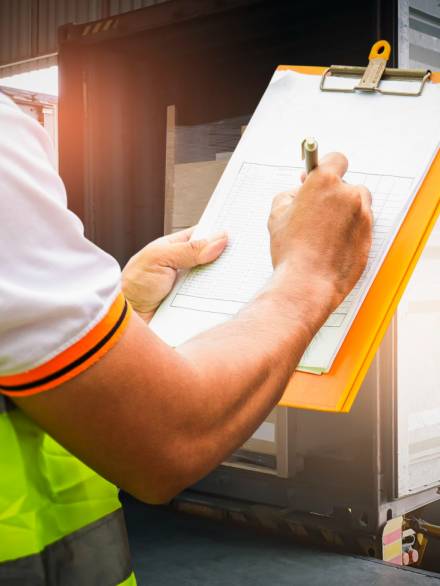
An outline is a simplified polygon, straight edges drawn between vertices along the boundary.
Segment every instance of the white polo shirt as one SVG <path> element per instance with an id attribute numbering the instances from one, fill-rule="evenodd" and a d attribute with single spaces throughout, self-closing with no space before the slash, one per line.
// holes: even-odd
<path id="1" fill-rule="evenodd" d="M 120 268 L 115 260 L 84 237 L 82 224 L 78 218 L 68 210 L 65 189 L 55 169 L 53 148 L 46 132 L 37 122 L 25 114 L 7 97 L 0 92 L 0 393 L 24 396 L 49 389 L 71 378 L 92 364 L 113 345 L 127 323 L 129 310 L 120 289 Z"/>

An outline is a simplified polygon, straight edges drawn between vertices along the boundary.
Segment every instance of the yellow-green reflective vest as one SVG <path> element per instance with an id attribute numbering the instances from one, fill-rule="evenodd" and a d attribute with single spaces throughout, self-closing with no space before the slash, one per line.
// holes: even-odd
<path id="1" fill-rule="evenodd" d="M 0 396 L 0 586 L 7 586 L 134 586 L 136 582 L 132 571 L 125 525 L 116 487 L 102 478 L 70 454 L 35 424 L 6 398 Z"/>

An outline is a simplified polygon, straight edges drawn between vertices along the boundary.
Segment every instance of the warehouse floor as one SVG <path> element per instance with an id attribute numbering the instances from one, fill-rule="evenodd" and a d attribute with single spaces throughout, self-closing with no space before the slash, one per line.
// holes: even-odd
<path id="1" fill-rule="evenodd" d="M 375 560 L 331 553 L 302 547 L 284 539 L 258 534 L 254 531 L 209 520 L 177 513 L 167 509 L 149 507 L 124 495 L 123 499 L 134 565 L 139 586 L 273 586 L 338 586 L 342 584 L 361 586 L 440 586 L 440 575 L 422 572 L 414 569 L 394 567 Z"/>

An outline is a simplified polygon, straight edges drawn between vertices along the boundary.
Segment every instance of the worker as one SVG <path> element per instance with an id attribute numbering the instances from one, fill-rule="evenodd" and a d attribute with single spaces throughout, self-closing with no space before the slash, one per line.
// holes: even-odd
<path id="1" fill-rule="evenodd" d="M 192 242 L 188 231 L 152 242 L 130 260 L 122 274 L 116 261 L 86 238 L 80 220 L 68 209 L 64 187 L 55 169 L 50 140 L 38 123 L 20 111 L 7 96 L 0 95 L 0 461 L 0 585 L 110 586 L 135 584 L 117 486 L 148 503 L 165 503 L 217 466 L 252 434 L 278 402 L 289 378 L 314 335 L 355 284 L 365 267 L 371 242 L 372 219 L 370 194 L 364 187 L 348 185 L 342 180 L 348 163 L 342 154 L 328 154 L 295 191 L 275 196 L 269 222 L 273 274 L 263 290 L 233 319 L 206 332 L 175 349 L 162 342 L 148 327 L 148 320 L 173 285 L 178 270 L 214 261 L 228 244 L 226 234 Z"/>

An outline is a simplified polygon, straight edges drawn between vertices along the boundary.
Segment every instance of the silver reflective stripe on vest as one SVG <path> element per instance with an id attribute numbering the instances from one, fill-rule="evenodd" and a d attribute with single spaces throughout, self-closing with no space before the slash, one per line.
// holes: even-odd
<path id="1" fill-rule="evenodd" d="M 124 518 L 122 508 L 46 547 L 41 553 L 6 562 L 0 564 L 0 586 L 115 586 L 128 579 L 132 571 L 130 555 Z"/>
<path id="2" fill-rule="evenodd" d="M 9 399 L 5 396 L 4 395 L 0 395 L 0 414 L 11 410 L 16 408 L 15 404 Z"/>

